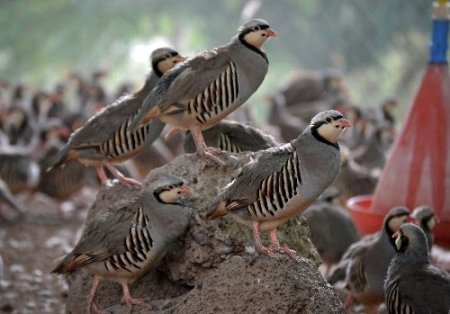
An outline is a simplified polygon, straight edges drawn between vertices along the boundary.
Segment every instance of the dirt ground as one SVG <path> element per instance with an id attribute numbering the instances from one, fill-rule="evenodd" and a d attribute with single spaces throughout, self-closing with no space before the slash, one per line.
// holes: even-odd
<path id="1" fill-rule="evenodd" d="M 25 212 L 22 218 L 12 221 L 0 221 L 0 254 L 3 261 L 3 267 L 0 267 L 0 313 L 65 313 L 65 300 L 67 296 L 67 285 L 63 278 L 50 273 L 57 259 L 72 249 L 78 238 L 78 233 L 89 208 L 95 198 L 96 191 L 90 188 L 85 188 L 69 201 L 59 203 L 41 194 L 36 194 L 31 197 L 27 195 L 19 195 L 18 200 Z M 6 210 L 6 205 L 0 204 L 2 213 Z"/>

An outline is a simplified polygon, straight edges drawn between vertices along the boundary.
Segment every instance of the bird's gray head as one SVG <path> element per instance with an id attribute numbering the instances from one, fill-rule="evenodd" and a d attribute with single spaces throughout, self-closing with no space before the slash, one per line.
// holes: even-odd
<path id="1" fill-rule="evenodd" d="M 426 236 L 421 228 L 412 223 L 406 223 L 402 224 L 398 231 L 393 235 L 395 246 L 398 252 L 402 253 L 408 250 L 414 250 L 424 256 L 428 257 L 428 246 Z"/>
<path id="2" fill-rule="evenodd" d="M 151 53 L 150 59 L 153 71 L 160 77 L 163 74 L 175 66 L 176 64 L 185 60 L 185 58 L 179 54 L 176 50 L 168 47 L 162 47 L 164 48 L 159 48 L 155 50 Z"/>
<path id="3" fill-rule="evenodd" d="M 413 219 L 415 224 L 422 227 L 427 229 L 430 231 L 432 231 L 437 223 L 433 208 L 431 206 L 427 205 L 423 205 L 415 208 L 412 213 L 411 216 Z"/>
<path id="4" fill-rule="evenodd" d="M 329 110 L 327 111 L 321 112 L 312 118 L 310 125 L 311 132 L 316 139 L 325 143 L 330 144 L 337 147 L 337 138 L 341 135 L 345 128 L 351 127 L 351 123 L 346 119 L 344 118 L 343 114 L 337 111 L 333 110 Z"/>
<path id="5" fill-rule="evenodd" d="M 400 226 L 408 220 L 410 213 L 406 207 L 402 206 L 396 206 L 398 207 L 393 207 L 385 216 L 383 225 L 384 229 L 388 236 L 391 241 L 392 241 L 392 235 L 399 230 Z"/>
<path id="6" fill-rule="evenodd" d="M 159 202 L 166 204 L 179 204 L 182 197 L 186 195 L 190 195 L 193 191 L 189 187 L 184 185 L 184 181 L 180 178 L 175 176 L 168 176 L 159 179 L 151 183 L 148 189 Z"/>
<path id="7" fill-rule="evenodd" d="M 266 40 L 271 37 L 276 37 L 277 33 L 271 29 L 269 25 L 265 20 L 259 19 L 254 19 L 245 23 L 239 28 L 238 33 L 238 37 L 241 42 L 255 48 L 260 49 Z"/>

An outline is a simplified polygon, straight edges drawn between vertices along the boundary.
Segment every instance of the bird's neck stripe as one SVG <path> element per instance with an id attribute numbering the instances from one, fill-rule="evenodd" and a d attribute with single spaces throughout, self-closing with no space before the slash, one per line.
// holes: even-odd
<path id="1" fill-rule="evenodd" d="M 333 143 L 327 140 L 318 133 L 317 128 L 318 127 L 313 127 L 311 130 L 311 132 L 315 139 L 326 144 L 334 147 L 339 150 L 340 149 L 338 144 L 337 143 Z"/>
<path id="2" fill-rule="evenodd" d="M 255 52 L 263 57 L 268 64 L 269 62 L 267 56 L 263 51 L 250 44 L 244 40 L 244 35 L 242 34 L 240 34 L 239 37 L 238 36 L 240 42 L 245 46 L 251 50 Z"/>

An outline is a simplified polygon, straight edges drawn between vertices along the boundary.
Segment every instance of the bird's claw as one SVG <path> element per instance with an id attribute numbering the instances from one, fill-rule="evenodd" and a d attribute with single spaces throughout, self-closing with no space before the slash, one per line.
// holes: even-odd
<path id="1" fill-rule="evenodd" d="M 215 153 L 213 153 L 209 151 L 209 149 L 198 153 L 202 156 L 209 159 L 214 161 L 216 163 L 220 165 L 224 165 L 225 163 L 218 157 L 213 154 Z"/>
<path id="2" fill-rule="evenodd" d="M 140 189 L 142 188 L 142 183 L 134 179 L 131 178 L 127 178 L 125 177 L 120 179 L 119 178 L 119 182 L 125 185 L 127 185 L 131 187 L 134 187 Z"/>
<path id="3" fill-rule="evenodd" d="M 281 254 L 286 255 L 291 258 L 298 262 L 302 261 L 301 260 L 301 257 L 297 255 L 297 253 L 296 251 L 291 249 L 286 245 L 282 246 L 271 247 L 270 250 L 270 251 L 275 252 L 277 252 Z"/>

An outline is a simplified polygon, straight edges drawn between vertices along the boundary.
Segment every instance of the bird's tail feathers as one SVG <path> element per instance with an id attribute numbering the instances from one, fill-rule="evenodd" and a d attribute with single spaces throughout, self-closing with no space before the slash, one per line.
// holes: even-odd
<path id="1" fill-rule="evenodd" d="M 78 268 L 75 262 L 76 257 L 72 254 L 67 254 L 57 258 L 57 264 L 53 270 L 52 269 L 51 273 L 60 274 L 70 274 L 72 273 Z"/>
<path id="2" fill-rule="evenodd" d="M 148 136 L 145 142 L 145 145 L 150 145 L 152 144 L 158 139 L 162 132 L 166 124 L 160 120 L 158 119 L 154 119 L 156 120 L 151 121 L 149 127 Z"/>
<path id="3" fill-rule="evenodd" d="M 216 201 L 215 201 L 208 207 L 207 214 L 206 218 L 210 220 L 220 217 L 224 216 L 227 212 L 226 205 L 224 201 L 223 201 L 219 198 L 217 198 Z"/>
<path id="4" fill-rule="evenodd" d="M 64 256 L 63 256 L 58 259 L 58 263 L 55 268 L 50 273 L 63 274 L 70 274 L 82 267 L 98 260 L 95 256 L 88 254 L 78 254 L 70 253 Z"/>
<path id="5" fill-rule="evenodd" d="M 158 117 L 161 112 L 160 106 L 155 105 L 155 101 L 153 97 L 151 92 L 145 99 L 140 108 L 136 112 L 128 128 L 129 130 L 134 131 L 140 126 L 153 120 Z"/>
<path id="6" fill-rule="evenodd" d="M 49 166 L 48 166 L 46 170 L 47 172 L 60 167 L 64 165 L 67 160 L 69 159 L 70 147 L 69 143 L 66 143 L 63 148 L 62 148 L 53 156 Z"/>

